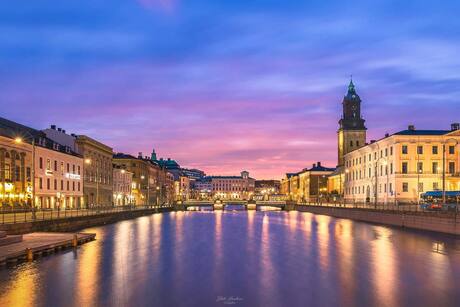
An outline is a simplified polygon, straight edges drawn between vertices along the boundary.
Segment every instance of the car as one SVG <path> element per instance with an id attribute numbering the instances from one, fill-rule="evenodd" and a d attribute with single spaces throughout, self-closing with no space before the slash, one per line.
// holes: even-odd
<path id="1" fill-rule="evenodd" d="M 431 210 L 435 211 L 437 210 L 441 210 L 443 206 L 441 204 L 437 203 L 423 203 L 419 205 L 422 210 Z"/>

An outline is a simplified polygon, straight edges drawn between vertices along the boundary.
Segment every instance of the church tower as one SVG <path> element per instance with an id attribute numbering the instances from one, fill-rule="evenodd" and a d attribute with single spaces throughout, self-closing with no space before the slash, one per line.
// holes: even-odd
<path id="1" fill-rule="evenodd" d="M 342 104 L 343 104 L 343 115 L 339 122 L 338 139 L 338 166 L 344 166 L 344 155 L 365 145 L 366 141 L 366 132 L 367 128 L 364 126 L 365 121 L 361 116 L 361 99 L 357 94 L 352 80 L 350 80 L 347 93 L 344 97 Z"/>

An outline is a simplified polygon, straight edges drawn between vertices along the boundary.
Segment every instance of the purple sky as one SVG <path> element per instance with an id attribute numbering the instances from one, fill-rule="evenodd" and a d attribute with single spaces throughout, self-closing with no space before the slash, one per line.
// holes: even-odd
<path id="1" fill-rule="evenodd" d="M 423 5 L 410 1 L 321 1 L 302 4 L 284 1 L 138 0 L 68 0 L 64 1 L 36 0 L 26 6 L 11 1 L 0 4 L 0 96 L 1 116 L 38 128 L 56 124 L 70 132 L 89 135 L 113 147 L 114 151 L 135 154 L 140 151 L 147 155 L 154 146 L 159 156 L 175 158 L 182 166 L 200 168 L 210 174 L 237 174 L 244 168 L 257 178 L 281 178 L 285 172 L 297 171 L 319 160 L 328 166 L 336 166 L 336 134 L 342 101 L 351 73 L 363 102 L 362 107 L 370 139 L 403 129 L 409 124 L 428 129 L 447 129 L 451 122 L 460 121 L 459 103 L 460 91 L 460 20 L 457 15 L 460 5 L 457 1 L 424 1 Z"/>

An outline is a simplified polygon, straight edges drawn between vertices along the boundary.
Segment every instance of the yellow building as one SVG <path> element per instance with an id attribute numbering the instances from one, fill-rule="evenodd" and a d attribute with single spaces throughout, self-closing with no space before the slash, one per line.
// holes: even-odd
<path id="1" fill-rule="evenodd" d="M 22 141 L 18 135 L 18 139 L 2 136 L 0 134 L 0 202 L 3 206 L 24 205 L 31 205 L 32 193 L 32 145 Z"/>
<path id="2" fill-rule="evenodd" d="M 445 175 L 445 189 L 449 191 L 460 190 L 460 152 L 459 148 L 460 136 L 459 124 L 452 124 L 451 130 L 417 130 L 412 125 L 407 129 L 373 142 L 363 147 L 346 154 L 344 158 L 345 164 L 345 182 L 344 189 L 346 202 L 392 203 L 418 203 L 421 194 L 427 191 L 443 190 L 443 175 Z"/>

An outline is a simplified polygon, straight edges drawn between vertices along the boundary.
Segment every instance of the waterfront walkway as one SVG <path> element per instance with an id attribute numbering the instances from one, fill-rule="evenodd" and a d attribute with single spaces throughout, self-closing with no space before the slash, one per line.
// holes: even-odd
<path id="1" fill-rule="evenodd" d="M 74 246 L 95 239 L 95 234 L 81 233 L 47 233 L 37 232 L 23 235 L 21 242 L 14 243 L 3 246 L 0 246 L 0 265 L 24 259 L 32 260 L 34 257 L 42 255 L 44 253 L 51 253 L 64 248 Z"/>

